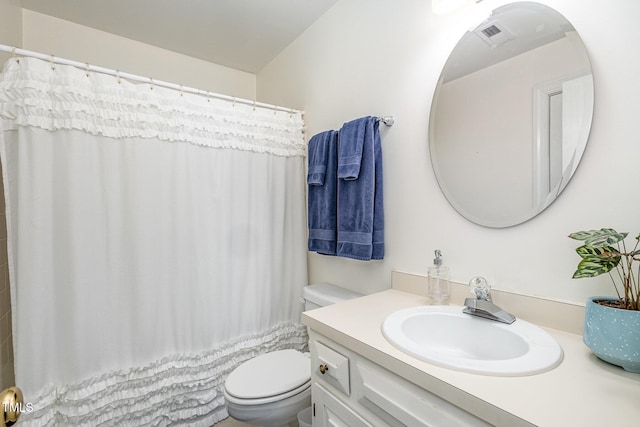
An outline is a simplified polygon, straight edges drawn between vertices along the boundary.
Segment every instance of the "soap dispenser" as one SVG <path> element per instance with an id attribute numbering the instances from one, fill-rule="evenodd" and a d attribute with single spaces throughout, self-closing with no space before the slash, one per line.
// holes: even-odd
<path id="1" fill-rule="evenodd" d="M 433 304 L 441 305 L 445 305 L 449 303 L 450 290 L 449 275 L 449 267 L 442 265 L 442 254 L 440 250 L 435 250 L 435 256 L 432 266 L 428 267 L 428 297 Z"/>

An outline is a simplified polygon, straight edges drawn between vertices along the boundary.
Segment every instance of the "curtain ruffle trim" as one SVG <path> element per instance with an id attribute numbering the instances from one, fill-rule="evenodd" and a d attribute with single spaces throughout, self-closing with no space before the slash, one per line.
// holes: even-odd
<path id="1" fill-rule="evenodd" d="M 226 377 L 239 364 L 260 354 L 285 348 L 304 349 L 307 344 L 306 327 L 292 322 L 286 322 L 265 332 L 240 339 L 215 349 L 196 354 L 170 356 L 146 366 L 106 373 L 81 382 L 60 387 L 49 387 L 33 397 L 29 396 L 24 398 L 33 403 L 33 412 L 23 412 L 20 419 L 21 425 L 30 426 L 63 425 L 86 426 L 155 426 L 182 425 L 208 427 L 228 416 L 224 403 L 223 389 Z"/>
<path id="2" fill-rule="evenodd" d="M 298 112 L 276 111 L 199 95 L 189 94 L 174 90 L 145 84 L 135 84 L 112 76 L 84 71 L 71 66 L 56 65 L 54 70 L 47 62 L 34 58 L 11 58 L 7 62 L 0 78 L 0 117 L 11 121 L 14 126 L 32 126 L 52 131 L 74 129 L 113 138 L 156 138 L 163 141 L 184 142 L 206 147 L 234 149 L 285 156 L 305 156 L 302 115 Z"/>

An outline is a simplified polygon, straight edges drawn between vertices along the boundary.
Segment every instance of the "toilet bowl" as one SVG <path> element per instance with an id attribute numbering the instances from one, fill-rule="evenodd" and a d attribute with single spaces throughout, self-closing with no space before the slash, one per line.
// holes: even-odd
<path id="1" fill-rule="evenodd" d="M 256 357 L 243 363 L 233 370 L 225 381 L 224 394 L 227 411 L 232 418 L 248 424 L 268 427 L 285 426 L 296 420 L 297 413 L 311 405 L 311 373 L 309 354 L 290 349 L 270 352 Z M 306 286 L 303 291 L 305 310 L 313 309 L 354 298 L 362 295 L 325 283 Z"/>

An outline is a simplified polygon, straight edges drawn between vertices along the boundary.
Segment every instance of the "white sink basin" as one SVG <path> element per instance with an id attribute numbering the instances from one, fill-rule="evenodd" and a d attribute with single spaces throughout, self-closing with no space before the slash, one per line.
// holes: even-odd
<path id="1" fill-rule="evenodd" d="M 418 306 L 397 311 L 386 318 L 382 325 L 382 333 L 388 341 L 400 350 L 417 358 L 444 367 L 479 374 L 499 376 L 517 376 L 534 374 L 553 369 L 561 362 L 563 355 L 562 349 L 555 339 L 542 329 L 519 318 L 511 325 L 462 313 L 463 307 L 457 306 Z"/>

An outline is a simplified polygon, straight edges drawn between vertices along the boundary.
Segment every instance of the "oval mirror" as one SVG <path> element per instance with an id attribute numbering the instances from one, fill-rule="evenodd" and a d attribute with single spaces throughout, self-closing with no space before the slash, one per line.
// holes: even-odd
<path id="1" fill-rule="evenodd" d="M 489 18 L 463 36 L 446 62 L 435 91 L 430 118 L 430 155 L 439 185 L 451 205 L 468 220 L 484 226 L 499 228 L 512 226 L 526 221 L 540 213 L 554 201 L 566 186 L 577 167 L 588 140 L 593 112 L 593 82 L 589 59 L 581 39 L 571 24 L 558 12 L 540 3 L 522 2 L 503 6 L 493 11 Z"/>

